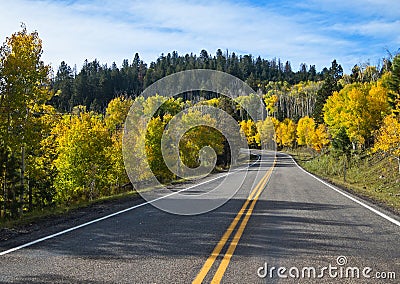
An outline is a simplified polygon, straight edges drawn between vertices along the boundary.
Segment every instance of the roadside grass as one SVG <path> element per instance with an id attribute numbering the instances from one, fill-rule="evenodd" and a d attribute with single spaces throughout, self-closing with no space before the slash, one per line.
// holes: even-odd
<path id="1" fill-rule="evenodd" d="M 400 176 L 397 163 L 394 159 L 378 154 L 369 155 L 365 154 L 353 154 L 347 163 L 345 157 L 336 157 L 331 154 L 325 154 L 314 156 L 304 149 L 297 150 L 287 150 L 285 152 L 293 156 L 300 166 L 306 170 L 336 185 L 349 191 L 358 196 L 363 197 L 395 213 L 400 214 Z M 344 172 L 344 162 L 347 166 Z"/>

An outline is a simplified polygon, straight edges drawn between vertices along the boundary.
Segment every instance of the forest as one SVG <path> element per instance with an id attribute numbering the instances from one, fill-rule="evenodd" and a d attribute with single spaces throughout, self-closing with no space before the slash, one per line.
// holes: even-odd
<path id="1" fill-rule="evenodd" d="M 302 64 L 300 70 L 296 72 L 292 71 L 290 62 L 282 63 L 279 59 L 265 60 L 260 57 L 254 58 L 250 55 L 239 56 L 227 53 L 224 55 L 220 49 L 212 57 L 207 51 L 202 50 L 199 56 L 193 54 L 180 56 L 175 52 L 161 55 L 156 62 L 152 62 L 148 65 L 142 61 L 137 52 L 130 64 L 127 59 L 123 60 L 122 67 L 118 68 L 115 62 L 111 67 L 100 64 L 96 59 L 92 62 L 85 61 L 79 72 L 62 61 L 53 80 L 53 89 L 62 91 L 60 95 L 53 98 L 51 104 L 61 111 L 70 112 L 75 105 L 84 105 L 90 111 L 104 112 L 108 101 L 117 96 L 137 97 L 143 90 L 156 81 L 168 75 L 185 70 L 198 69 L 211 69 L 226 72 L 243 80 L 253 89 L 257 89 L 259 85 L 272 81 L 279 82 L 287 82 L 292 85 L 301 82 L 314 81 L 320 81 L 328 69 L 322 69 L 321 73 L 317 73 L 314 65 L 308 67 L 306 64 Z"/>
<path id="2" fill-rule="evenodd" d="M 122 155 L 122 138 L 125 119 L 132 103 L 139 102 L 143 113 L 149 112 L 153 103 L 161 101 L 162 105 L 146 127 L 137 133 L 136 143 L 144 143 L 145 151 L 135 155 L 146 157 L 153 173 L 160 181 L 167 183 L 178 178 L 168 170 L 161 154 L 161 137 L 171 119 L 179 112 L 189 107 L 210 106 L 222 109 L 236 119 L 250 147 L 260 148 L 264 121 L 253 121 L 239 105 L 246 104 L 251 105 L 253 99 L 262 98 L 267 115 L 272 119 L 275 130 L 275 141 L 279 150 L 302 148 L 315 155 L 335 154 L 348 157 L 361 152 L 369 155 L 380 152 L 387 159 L 396 159 L 400 173 L 400 54 L 384 58 L 382 66 L 356 65 L 350 74 L 345 74 L 340 64 L 333 59 L 330 66 L 318 72 L 314 65 L 301 64 L 299 71 L 293 71 L 290 62 L 225 52 L 219 49 L 214 56 L 203 50 L 198 54 L 180 55 L 176 52 L 161 55 L 156 61 L 146 65 L 136 52 L 132 61 L 124 60 L 121 67 L 102 65 L 97 60 L 84 62 L 80 71 L 62 61 L 56 72 L 42 61 L 42 41 L 36 31 L 30 32 L 23 28 L 7 38 L 0 48 L 0 204 L 1 220 L 19 218 L 32 211 L 74 204 L 131 190 Z M 210 69 L 226 72 L 245 81 L 257 93 L 233 99 L 219 94 L 196 91 L 168 99 L 157 95 L 144 99 L 140 95 L 144 89 L 163 77 L 177 72 L 192 69 Z M 179 143 L 179 150 L 184 164 L 192 168 L 198 166 L 198 152 L 205 146 L 211 146 L 218 155 L 217 166 L 222 169 L 229 167 L 229 147 L 224 136 L 211 127 L 199 126 L 188 131 Z M 182 116 L 182 121 L 201 121 L 210 126 L 217 122 L 194 108 Z M 145 175 L 138 178 L 145 180 L 149 177 Z"/>

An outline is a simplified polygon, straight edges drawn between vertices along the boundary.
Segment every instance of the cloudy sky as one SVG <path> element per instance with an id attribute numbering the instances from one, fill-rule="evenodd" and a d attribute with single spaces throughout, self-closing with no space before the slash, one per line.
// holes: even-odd
<path id="1" fill-rule="evenodd" d="M 222 0 L 218 1 L 188 0 L 144 0 L 139 1 L 129 0 L 116 1 L 108 0 L 61 1 L 40 0 L 0 0 L 1 17 L 0 22 L 0 33 L 1 43 L 8 36 L 20 29 L 20 22 L 25 23 L 29 31 L 37 30 L 43 41 L 44 49 L 43 60 L 57 69 L 62 59 L 72 66 L 76 64 L 79 69 L 85 59 L 92 60 L 97 58 L 102 64 L 116 62 L 119 67 L 124 59 L 131 60 L 137 51 L 146 63 L 154 61 L 161 55 L 175 50 L 182 55 L 192 52 L 198 54 L 204 48 L 213 55 L 218 48 L 239 54 L 250 54 L 268 59 L 277 58 L 290 61 L 294 70 L 298 70 L 300 63 L 315 64 L 318 71 L 329 64 L 335 58 L 348 74 L 354 64 L 369 62 L 375 65 L 390 52 L 395 54 L 400 49 L 400 0 L 322 0 L 288 1 Z"/>

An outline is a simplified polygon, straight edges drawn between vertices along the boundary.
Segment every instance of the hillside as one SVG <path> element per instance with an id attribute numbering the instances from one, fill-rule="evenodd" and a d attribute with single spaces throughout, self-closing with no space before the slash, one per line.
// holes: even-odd
<path id="1" fill-rule="evenodd" d="M 344 163 L 345 159 L 335 157 L 330 154 L 313 157 L 307 152 L 299 150 L 291 153 L 295 159 L 304 169 L 333 183 L 357 195 L 370 200 L 396 213 L 400 213 L 400 175 L 397 168 L 397 160 L 387 157 L 381 154 L 375 154 L 370 156 L 365 154 L 353 156 L 347 164 L 346 173 L 344 178 Z"/>

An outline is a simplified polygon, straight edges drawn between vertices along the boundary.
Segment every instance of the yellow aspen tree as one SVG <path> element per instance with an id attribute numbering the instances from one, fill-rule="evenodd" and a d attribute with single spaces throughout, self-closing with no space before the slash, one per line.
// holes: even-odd
<path id="1" fill-rule="evenodd" d="M 384 118 L 381 128 L 377 131 L 377 135 L 373 151 L 382 151 L 394 157 L 398 161 L 399 171 L 400 175 L 400 118 L 393 115 L 389 115 Z"/>
<path id="2" fill-rule="evenodd" d="M 323 124 L 319 124 L 315 130 L 312 140 L 312 148 L 318 152 L 319 154 L 322 150 L 322 149 L 330 143 L 329 135 L 326 126 Z"/>
<path id="3" fill-rule="evenodd" d="M 56 135 L 57 151 L 58 156 L 55 162 L 58 172 L 55 182 L 55 186 L 57 190 L 58 201 L 62 203 L 65 202 L 69 203 L 83 199 L 93 199 L 100 196 L 108 194 L 110 184 L 107 179 L 107 175 L 111 166 L 107 152 L 112 143 L 108 130 L 98 114 L 93 113 L 81 112 L 77 115 L 65 115 L 52 131 Z"/>
<path id="4" fill-rule="evenodd" d="M 283 145 L 282 141 L 283 135 L 286 130 L 285 128 L 286 128 L 284 124 L 280 122 L 277 126 L 275 130 L 275 141 L 279 147 L 282 147 Z"/>
<path id="5" fill-rule="evenodd" d="M 270 117 L 270 121 L 272 122 L 275 129 L 277 129 L 277 128 L 279 125 L 280 121 L 277 119 L 273 117 Z"/>
<path id="6" fill-rule="evenodd" d="M 293 147 L 296 140 L 296 133 L 297 127 L 293 120 L 286 118 L 281 124 L 280 122 L 280 126 L 282 129 L 282 136 L 281 140 L 282 146 L 287 147 Z"/>
<path id="7" fill-rule="evenodd" d="M 200 151 L 205 147 L 211 147 L 217 155 L 221 155 L 224 150 L 224 137 L 219 131 L 215 129 L 218 121 L 209 114 L 204 114 L 198 109 L 193 109 L 183 114 L 177 125 L 177 130 L 184 133 L 179 142 L 179 150 L 182 161 L 188 168 L 195 168 L 201 165 L 200 156 Z M 168 131 L 172 131 L 169 128 Z"/>
<path id="8" fill-rule="evenodd" d="M 113 99 L 109 103 L 106 109 L 105 124 L 109 131 L 111 136 L 112 144 L 106 152 L 112 166 L 108 173 L 108 179 L 112 185 L 112 193 L 120 191 L 122 185 L 128 183 L 129 180 L 126 173 L 123 159 L 122 150 L 122 131 L 124 123 L 130 108 L 132 106 L 133 100 L 129 98 L 123 97 L 122 96 Z"/>
<path id="9" fill-rule="evenodd" d="M 172 172 L 170 172 L 165 163 L 163 157 L 161 146 L 161 141 L 162 137 L 167 121 L 163 121 L 160 117 L 156 117 L 151 119 L 147 127 L 146 140 L 145 144 L 147 157 L 147 161 L 149 164 L 151 170 L 158 179 L 163 182 L 171 180 L 173 176 Z"/>
<path id="10" fill-rule="evenodd" d="M 324 108 L 324 119 L 329 128 L 329 130 L 333 137 L 336 137 L 341 129 L 345 129 L 348 136 L 354 145 L 364 146 L 366 142 L 372 137 L 374 131 L 378 129 L 380 124 L 385 116 L 390 112 L 390 106 L 388 100 L 388 89 L 383 86 L 381 79 L 377 82 L 369 83 L 354 83 L 346 86 L 339 92 L 335 92 L 332 96 L 328 98 Z"/>
<path id="11" fill-rule="evenodd" d="M 276 95 L 270 95 L 268 94 L 264 96 L 264 100 L 266 107 L 267 112 L 267 116 L 272 116 L 276 111 L 276 104 L 278 101 L 278 96 Z"/>
<path id="12" fill-rule="evenodd" d="M 3 204 L 11 203 L 12 210 L 11 215 L 16 215 L 17 208 L 20 214 L 24 211 L 26 202 L 26 191 L 27 183 L 25 177 L 30 175 L 26 157 L 41 146 L 39 145 L 42 138 L 38 133 L 38 116 L 44 112 L 46 102 L 50 100 L 52 96 L 50 89 L 50 81 L 51 69 L 49 65 L 45 65 L 41 59 L 42 51 L 42 42 L 37 32 L 28 33 L 26 27 L 22 23 L 22 30 L 11 35 L 6 40 L 0 48 L 0 152 L 4 152 L 6 165 L 10 159 L 17 160 L 12 163 L 14 168 L 19 167 L 20 174 L 18 187 L 14 179 L 12 182 L 14 186 L 8 190 L 12 191 L 6 199 L 13 195 L 12 200 L 8 200 Z M 9 183 L 6 177 L 6 173 L 10 167 L 5 167 L 0 175 L 0 184 L 6 192 Z M 4 213 L 8 210 L 4 208 Z"/>
<path id="13" fill-rule="evenodd" d="M 296 131 L 297 137 L 297 141 L 298 145 L 303 146 L 312 147 L 312 143 L 315 131 L 315 123 L 314 119 L 307 116 L 300 119 L 297 125 L 297 129 Z"/>
<path id="14" fill-rule="evenodd" d="M 118 97 L 110 101 L 107 106 L 106 111 L 105 122 L 108 129 L 113 132 L 114 131 L 122 129 L 122 127 L 124 123 L 130 108 L 133 102 L 132 98 Z"/>
<path id="15" fill-rule="evenodd" d="M 260 106 L 260 101 L 261 97 L 256 94 L 250 94 L 246 96 L 239 96 L 233 100 L 237 103 L 237 108 L 240 112 L 240 116 L 242 120 L 249 119 L 249 117 L 247 114 L 247 110 L 253 119 L 258 119 L 262 116 L 263 110 Z"/>
<path id="16" fill-rule="evenodd" d="M 256 124 L 253 120 L 249 119 L 250 120 L 244 120 L 239 123 L 241 129 L 245 135 L 248 143 L 249 147 L 257 147 L 257 137 L 258 132 Z"/>
<path id="17" fill-rule="evenodd" d="M 257 144 L 259 147 L 263 147 L 264 149 L 268 149 L 275 148 L 274 146 L 276 143 L 275 139 L 276 139 L 275 133 L 276 133 L 275 125 L 274 124 L 279 122 L 278 120 L 272 117 L 268 117 L 264 120 L 257 121 L 256 125 L 257 129 L 257 134 L 255 135 Z"/>

